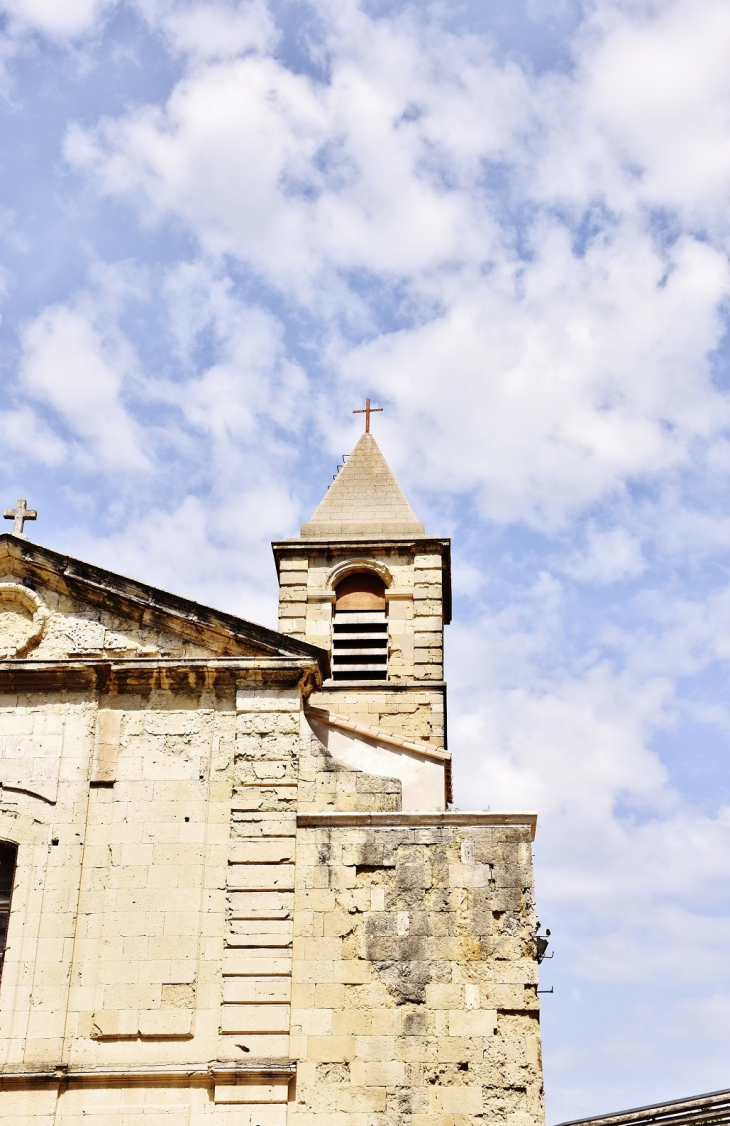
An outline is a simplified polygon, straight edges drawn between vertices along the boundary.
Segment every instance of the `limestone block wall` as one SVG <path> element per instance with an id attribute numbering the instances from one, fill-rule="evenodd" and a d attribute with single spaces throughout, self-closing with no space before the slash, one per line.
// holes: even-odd
<path id="1" fill-rule="evenodd" d="M 445 746 L 445 687 L 413 684 L 397 688 L 386 685 L 335 685 L 327 683 L 312 694 L 309 701 L 312 708 L 329 711 L 378 728 L 406 740 L 430 742 L 437 747 Z"/>
<path id="2" fill-rule="evenodd" d="M 363 771 L 349 769 L 330 754 L 306 725 L 302 725 L 305 735 L 302 741 L 298 803 L 298 810 L 305 813 L 338 811 L 361 812 L 396 812 L 402 810 L 402 784 L 399 779 L 374 775 Z"/>
<path id="3" fill-rule="evenodd" d="M 490 815 L 440 814 L 425 823 L 422 814 L 300 814 L 298 819 L 291 1043 L 298 1065 L 295 1096 L 289 1111 L 289 1126 L 395 1126 L 464 1126 L 493 1120 L 523 1126 L 542 1122 L 542 1095 L 529 826 L 489 823 Z"/>
<path id="4" fill-rule="evenodd" d="M 6 693 L 0 697 L 0 754 L 5 765 L 0 798 L 0 835 L 18 846 L 13 911 L 10 918 L 0 1000 L 0 1058 L 3 1068 L 21 1065 L 26 1057 L 42 1063 L 62 1059 L 81 871 L 88 783 L 88 763 L 93 743 L 94 705 L 82 694 Z"/>
<path id="5" fill-rule="evenodd" d="M 443 543 L 425 539 L 406 542 L 401 547 L 375 541 L 361 544 L 356 541 L 320 546 L 307 544 L 304 550 L 287 543 L 276 544 L 280 580 L 279 631 L 329 650 L 332 644 L 333 580 L 344 566 L 362 564 L 385 568 L 391 580 L 387 590 L 389 641 L 389 679 L 396 681 L 441 681 L 443 677 L 443 628 L 444 622 Z"/>
<path id="6" fill-rule="evenodd" d="M 52 796 L 27 778 L 23 789 L 3 786 L 0 804 L 0 835 L 19 845 L 5 964 L 0 987 L 1 1123 L 43 1126 L 104 1122 L 123 1102 L 129 1106 L 129 1123 L 173 1103 L 188 1117 L 188 1103 L 179 1083 L 164 1078 L 196 1057 L 211 1060 L 217 1056 L 235 710 L 233 697 L 153 691 L 146 697 L 61 691 L 7 694 L 0 699 L 0 731 L 7 743 L 19 738 L 26 754 L 45 747 L 56 783 Z M 138 1081 L 134 1092 L 122 1090 L 125 1074 Z M 158 1081 L 141 1081 L 159 1069 Z"/>
<path id="7" fill-rule="evenodd" d="M 145 689 L 110 687 L 104 667 L 91 688 L 68 688 L 91 677 L 86 664 L 59 674 L 0 666 L 5 685 L 42 676 L 59 685 L 46 691 L 7 690 L 0 697 L 0 758 L 8 768 L 0 779 L 0 837 L 18 844 L 18 863 L 0 1000 L 0 1124 L 10 1126 L 287 1126 L 465 1126 L 493 1118 L 515 1126 L 540 1126 L 541 1096 L 530 838 L 535 818 L 519 815 L 402 812 L 402 782 L 345 767 L 318 741 L 305 718 L 303 694 L 311 673 L 298 665 L 241 663 L 221 671 L 184 665 L 172 672 L 150 666 Z M 422 682 L 395 688 L 325 690 L 318 694 L 412 737 L 437 739 L 441 686 Z"/>
<path id="8" fill-rule="evenodd" d="M 415 554 L 413 561 L 413 611 L 414 677 L 418 680 L 443 680 L 443 611 L 442 562 L 440 553 L 429 551 Z"/>
<path id="9" fill-rule="evenodd" d="M 0 797 L 0 837 L 18 843 L 18 861 L 5 966 L 0 987 L 0 1122 L 15 1126 L 81 1126 L 220 1123 L 283 1126 L 293 1069 L 289 1041 L 294 865 L 299 748 L 302 736 L 300 687 L 271 688 L 253 671 L 238 691 L 119 693 L 29 693 L 0 696 L 0 748 L 48 758 L 54 782 L 52 795 L 4 785 Z"/>
<path id="10" fill-rule="evenodd" d="M 279 571 L 279 595 L 278 626 L 279 632 L 304 640 L 309 640 L 307 618 L 308 558 L 302 554 L 281 559 Z M 320 639 L 315 643 L 326 649 L 331 649 L 331 631 L 328 627 L 327 631 L 311 631 L 321 633 Z M 329 606 L 325 605 L 324 609 L 327 622 L 330 617 Z"/>
<path id="11" fill-rule="evenodd" d="M 216 1050 L 219 1008 L 219 982 L 224 904 L 221 888 L 227 865 L 230 782 L 224 767 L 232 754 L 234 715 L 232 698 L 153 692 L 148 699 L 124 695 L 100 699 L 92 772 L 102 779 L 89 785 L 72 974 L 73 985 L 66 1024 L 66 1058 L 72 1068 L 126 1062 L 170 1062 L 189 1058 L 189 1041 L 195 1040 L 204 1056 Z M 115 761 L 112 731 L 117 733 Z"/>
<path id="12" fill-rule="evenodd" d="M 236 735 L 227 896 L 228 912 L 223 969 L 223 1000 L 219 1054 L 221 1058 L 289 1058 L 289 1047 L 294 871 L 300 742 L 302 737 L 301 698 L 299 689 L 284 690 L 243 687 L 237 691 Z"/>

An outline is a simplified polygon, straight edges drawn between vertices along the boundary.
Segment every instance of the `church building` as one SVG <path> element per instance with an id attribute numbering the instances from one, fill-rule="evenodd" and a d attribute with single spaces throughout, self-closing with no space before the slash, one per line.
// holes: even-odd
<path id="1" fill-rule="evenodd" d="M 273 543 L 280 592 L 278 632 L 36 545 L 25 536 L 26 502 L 6 513 L 15 523 L 0 542 L 0 1125 L 8 1126 L 542 1126 L 542 1088 L 532 867 L 533 812 L 457 811 L 453 803 L 442 646 L 451 603 L 449 540 L 425 534 L 367 427 L 299 537 Z"/>

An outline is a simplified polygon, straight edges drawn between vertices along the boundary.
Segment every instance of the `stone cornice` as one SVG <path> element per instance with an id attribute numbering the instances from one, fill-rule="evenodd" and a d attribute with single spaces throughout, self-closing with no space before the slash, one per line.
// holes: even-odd
<path id="1" fill-rule="evenodd" d="M 178 1080 L 187 1083 L 194 1081 L 206 1083 L 240 1079 L 263 1078 L 292 1078 L 296 1072 L 296 1062 L 291 1060 L 264 1059 L 241 1062 L 212 1061 L 208 1063 L 131 1065 L 116 1067 L 69 1068 L 64 1065 L 34 1068 L 22 1067 L 5 1067 L 0 1074 L 0 1082 L 2 1086 L 37 1082 L 103 1084 L 116 1081 L 153 1082 L 167 1083 Z"/>
<path id="2" fill-rule="evenodd" d="M 529 827 L 534 841 L 538 815 L 534 812 L 509 812 L 495 811 L 473 812 L 452 811 L 366 812 L 323 812 L 297 813 L 297 826 L 304 828 L 343 828 L 360 827 L 407 828 L 464 826 Z"/>
<path id="3" fill-rule="evenodd" d="M 422 692 L 426 690 L 434 690 L 443 695 L 446 691 L 446 682 L 438 680 L 414 680 L 404 681 L 389 680 L 385 681 L 369 681 L 355 680 L 341 681 L 327 680 L 323 682 L 322 692 L 351 692 L 355 690 L 362 693 L 379 692 Z"/>
<path id="4" fill-rule="evenodd" d="M 613 1113 L 562 1123 L 561 1126 L 661 1126 L 665 1123 L 669 1126 L 700 1126 L 711 1123 L 726 1123 L 730 1121 L 730 1089 L 722 1090 L 692 1097 L 675 1100 L 661 1104 L 654 1104 Z"/>
<path id="5" fill-rule="evenodd" d="M 151 658 L 108 660 L 103 659 L 17 660 L 0 662 L 0 692 L 67 691 L 95 690 L 100 692 L 147 693 L 155 689 L 182 692 L 232 689 L 244 682 L 253 682 L 271 686 L 300 686 L 305 696 L 322 682 L 318 661 L 309 658 L 279 657 L 256 657 L 247 658 L 207 658 L 203 659 Z"/>
<path id="6" fill-rule="evenodd" d="M 203 639 L 208 634 L 220 643 L 221 636 L 251 646 L 265 653 L 317 658 L 324 675 L 329 662 L 328 654 L 315 646 L 229 614 L 61 554 L 8 533 L 1 533 L 0 538 L 0 560 L 10 558 L 38 573 L 40 580 L 91 604 L 107 609 L 113 608 L 130 619 Z"/>
<path id="7" fill-rule="evenodd" d="M 425 548 L 439 548 L 445 551 L 450 551 L 451 538 L 436 537 L 428 535 L 416 536 L 412 535 L 398 536 L 385 535 L 381 536 L 343 536 L 342 537 L 294 538 L 272 542 L 272 549 L 275 556 L 285 553 L 304 554 L 312 554 L 312 549 L 323 553 L 330 550 L 334 555 L 348 551 L 348 544 L 360 552 L 369 548 L 375 550 L 412 548 L 418 550 Z"/>

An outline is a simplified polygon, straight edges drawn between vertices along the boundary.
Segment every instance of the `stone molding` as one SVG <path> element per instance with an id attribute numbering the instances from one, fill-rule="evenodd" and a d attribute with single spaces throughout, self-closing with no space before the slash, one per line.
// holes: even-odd
<path id="1" fill-rule="evenodd" d="M 232 638 L 261 650 L 262 655 L 282 653 L 300 657 L 319 658 L 319 651 L 312 645 L 232 615 L 59 553 L 8 533 L 0 533 L 0 568 L 10 580 L 16 578 L 18 569 L 29 573 L 43 585 L 92 605 L 108 610 L 114 608 L 122 616 L 134 621 L 143 620 L 153 628 L 168 629 L 202 641 Z"/>
<path id="2" fill-rule="evenodd" d="M 445 696 L 446 682 L 441 680 L 397 681 L 393 680 L 364 682 L 360 680 L 344 681 L 327 680 L 323 682 L 322 690 L 328 692 L 351 692 L 356 691 L 369 694 L 373 692 L 377 693 L 386 692 L 413 692 L 422 693 L 434 690 Z"/>
<path id="3" fill-rule="evenodd" d="M 0 663 L 0 691 L 13 692 L 69 690 L 78 691 L 95 689 L 105 692 L 147 692 L 157 689 L 186 692 L 208 689 L 234 690 L 239 683 L 247 681 L 269 685 L 298 685 L 305 694 L 322 684 L 320 662 L 309 658 L 277 657 L 231 658 L 202 659 L 124 658 L 114 660 L 94 658 L 74 658 L 55 660 L 7 660 Z"/>
<path id="4" fill-rule="evenodd" d="M 36 592 L 25 586 L 14 582 L 0 582 L 0 606 L 9 603 L 19 605 L 32 614 L 32 619 L 24 631 L 25 636 L 15 645 L 3 646 L 0 638 L 0 661 L 21 657 L 38 645 L 43 635 L 47 621 L 50 616 L 50 610 Z"/>
<path id="5" fill-rule="evenodd" d="M 168 1083 L 177 1079 L 187 1083 L 260 1078 L 270 1078 L 291 1079 L 296 1073 L 296 1061 L 255 1060 L 248 1062 L 238 1062 L 212 1061 L 208 1063 L 173 1064 L 112 1067 L 71 1068 L 63 1065 L 47 1068 L 23 1068 L 5 1067 L 0 1075 L 0 1083 L 4 1086 L 9 1083 L 40 1082 L 104 1084 L 108 1082 L 130 1080 L 137 1082 L 157 1082 Z"/>
<path id="6" fill-rule="evenodd" d="M 389 569 L 377 559 L 358 556 L 344 560 L 331 569 L 326 578 L 326 586 L 328 590 L 334 590 L 338 583 L 349 574 L 363 572 L 373 573 L 381 579 L 387 588 L 391 586 L 393 577 Z"/>
<path id="7" fill-rule="evenodd" d="M 496 811 L 472 812 L 452 811 L 430 812 L 348 812 L 297 813 L 297 825 L 302 828 L 399 827 L 408 828 L 431 827 L 471 826 L 529 827 L 534 841 L 538 816 L 536 812 L 508 812 Z"/>

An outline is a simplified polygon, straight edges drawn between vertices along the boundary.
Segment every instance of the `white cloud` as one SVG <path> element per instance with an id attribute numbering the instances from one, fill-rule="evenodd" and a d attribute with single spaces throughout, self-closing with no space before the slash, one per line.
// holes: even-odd
<path id="1" fill-rule="evenodd" d="M 84 181 L 184 240 L 191 258 L 168 269 L 154 296 L 162 336 L 144 375 L 116 326 L 121 313 L 94 290 L 41 311 L 24 339 L 26 387 L 61 416 L 76 463 L 85 450 L 87 471 L 133 451 L 157 470 L 135 513 L 126 505 L 112 532 L 73 530 L 69 550 L 252 617 L 273 621 L 273 575 L 266 540 L 296 523 L 297 452 L 311 440 L 341 454 L 351 433 L 352 397 L 373 393 L 386 408 L 377 432 L 409 494 L 429 494 L 474 535 L 474 550 L 456 578 L 470 592 L 470 627 L 454 626 L 450 729 L 461 804 L 539 807 L 540 906 L 561 920 L 572 974 L 614 986 L 680 980 L 696 994 L 696 1006 L 662 999 L 653 1039 L 634 1011 L 592 1041 L 593 1066 L 614 1060 L 614 1080 L 644 1038 L 649 1056 L 688 1016 L 694 1046 L 725 992 L 726 917 L 711 918 L 714 895 L 727 892 L 730 819 L 720 787 L 697 809 L 662 754 L 662 738 L 686 717 L 727 729 L 730 717 L 711 677 L 730 655 L 730 597 L 717 573 L 687 580 L 686 571 L 720 557 L 730 544 L 726 505 L 728 398 L 712 378 L 726 327 L 730 103 L 728 7 L 714 0 L 592 4 L 568 50 L 574 65 L 539 76 L 494 56 L 478 38 L 439 31 L 426 9 L 374 16 L 353 1 L 323 2 L 295 49 L 312 53 L 311 73 L 288 63 L 264 4 L 141 0 L 137 7 L 186 67 L 169 98 L 67 133 L 66 154 Z M 529 548 L 494 549 L 504 523 L 530 523 Z M 597 586 L 638 578 L 642 593 L 579 589 L 547 572 Z M 691 699 L 683 682 L 705 675 L 717 705 Z M 497 525 L 487 558 L 481 515 Z M 575 1072 L 591 1061 L 573 1040 Z M 165 472 L 182 482 L 170 494 L 159 487 Z M 480 617 L 479 598 L 500 606 Z"/>
<path id="2" fill-rule="evenodd" d="M 15 409 L 0 411 L 0 448 L 7 473 L 20 457 L 25 460 L 53 466 L 61 463 L 66 453 L 66 446 L 44 421 L 38 418 L 37 414 L 26 406 Z"/>
<path id="3" fill-rule="evenodd" d="M 589 531 L 586 545 L 583 550 L 568 556 L 561 566 L 563 572 L 581 581 L 602 584 L 612 583 L 627 578 L 634 578 L 642 573 L 646 567 L 639 539 L 623 528 L 617 528 L 601 531 L 594 528 Z"/>
<path id="4" fill-rule="evenodd" d="M 613 0 L 597 4 L 591 20 L 583 27 L 577 72 L 569 79 L 550 79 L 546 85 L 552 96 L 543 160 L 538 166 L 541 192 L 583 206 L 590 199 L 605 200 L 610 207 L 621 211 L 638 206 L 669 209 L 690 226 L 702 225 L 726 241 L 729 231 L 725 201 L 730 185 L 730 155 L 727 144 L 730 91 L 727 57 L 730 46 L 730 12 L 724 0 L 660 0 L 658 4 L 628 5 Z"/>
<path id="5" fill-rule="evenodd" d="M 0 9 L 11 17 L 16 31 L 34 30 L 55 38 L 71 38 L 92 30 L 103 13 L 116 4 L 117 0 L 1 0 Z"/>
<path id="6" fill-rule="evenodd" d="M 163 107 L 147 107 L 101 124 L 94 133 L 74 128 L 67 139 L 67 156 L 106 192 L 126 197 L 152 218 L 181 218 L 208 254 L 236 256 L 318 316 L 329 339 L 328 359 L 349 386 L 371 386 L 401 414 L 421 419 L 401 457 L 420 481 L 457 492 L 476 491 L 482 512 L 498 520 L 523 520 L 553 528 L 573 512 L 622 489 L 628 480 L 688 465 L 697 442 L 712 443 L 728 423 L 728 402 L 712 387 L 708 358 L 724 332 L 721 311 L 730 276 L 724 251 L 688 231 L 665 246 L 645 215 L 645 178 L 629 175 L 619 125 L 606 127 L 597 84 L 614 85 L 623 43 L 631 67 L 636 41 L 651 41 L 661 56 L 667 38 L 679 41 L 670 4 L 653 21 L 605 8 L 602 34 L 587 35 L 579 50 L 578 77 L 528 79 L 513 63 L 499 64 L 473 39 L 461 38 L 400 18 L 371 20 L 353 3 L 326 10 L 331 71 L 326 83 L 292 71 L 265 52 L 191 68 Z M 537 211 L 523 234 L 531 254 L 520 259 L 484 188 L 485 168 L 501 161 L 520 171 L 522 201 Z M 568 194 L 579 211 L 595 204 L 592 170 L 597 159 L 590 144 L 567 152 L 568 141 L 598 129 L 606 199 L 617 209 L 579 252 L 570 228 L 550 209 Z M 402 287 L 414 325 L 380 332 L 366 286 L 352 287 L 350 272 Z M 363 345 L 339 337 L 342 314 L 368 334 Z M 719 9 L 708 0 L 697 15 L 706 35 L 714 28 Z M 712 96 L 724 105 L 724 77 L 716 71 Z M 646 145 L 646 161 L 662 159 Z"/>
<path id="7" fill-rule="evenodd" d="M 252 51 L 262 51 L 273 48 L 278 38 L 273 19 L 263 0 L 242 0 L 236 3 L 192 3 L 188 0 L 137 0 L 137 6 L 145 15 L 153 27 L 162 29 L 166 34 L 173 49 L 200 59 L 225 59 Z"/>
<path id="8" fill-rule="evenodd" d="M 332 26 L 332 78 L 326 84 L 293 72 L 271 57 L 258 55 L 194 69 L 179 83 L 163 111 L 153 107 L 102 125 L 95 137 L 77 130 L 71 132 L 66 150 L 71 161 L 93 173 L 106 191 L 128 195 L 156 215 L 175 214 L 187 221 L 207 251 L 238 255 L 303 299 L 312 277 L 333 267 L 408 272 L 459 259 L 468 246 L 470 260 L 489 253 L 494 225 L 476 198 L 462 189 L 475 187 L 484 158 L 497 156 L 524 115 L 524 80 L 515 67 L 496 68 L 476 45 L 464 52 L 445 35 L 420 44 L 415 26 L 371 21 L 349 3 Z"/>
<path id="9" fill-rule="evenodd" d="M 350 383 L 370 386 L 394 402 L 401 417 L 420 420 L 411 433 L 414 478 L 456 491 L 477 490 L 484 513 L 500 521 L 523 519 L 551 528 L 572 512 L 614 492 L 632 478 L 687 464 L 694 442 L 711 440 L 728 423 L 728 402 L 711 385 L 707 352 L 717 344 L 724 328 L 717 306 L 729 281 L 727 263 L 716 250 L 690 239 L 680 242 L 668 258 L 673 270 L 663 283 L 664 268 L 647 235 L 635 231 L 590 249 L 582 260 L 574 259 L 564 232 L 550 229 L 528 268 L 506 267 L 499 277 L 465 279 L 462 291 L 453 295 L 446 313 L 414 328 L 379 336 L 342 359 Z"/>
<path id="10" fill-rule="evenodd" d="M 307 413 L 307 381 L 303 370 L 287 357 L 283 339 L 283 326 L 277 318 L 260 306 L 244 302 L 234 294 L 230 281 L 202 263 L 186 263 L 168 273 L 164 289 L 170 327 L 177 346 L 177 354 L 188 375 L 185 394 L 181 399 L 175 387 L 156 382 L 156 394 L 177 401 L 190 425 L 205 429 L 214 439 L 216 452 L 220 451 L 221 444 L 252 439 L 264 416 L 280 426 L 294 432 L 302 426 Z M 215 362 L 205 367 L 194 359 L 200 336 L 209 332 L 215 340 Z"/>
<path id="11" fill-rule="evenodd" d="M 133 373 L 135 362 L 129 346 L 120 333 L 110 326 L 102 327 L 95 323 L 95 308 L 82 302 L 76 305 L 57 305 L 48 307 L 24 329 L 22 336 L 23 352 L 20 373 L 21 383 L 29 394 L 49 406 L 59 414 L 68 430 L 76 439 L 76 455 L 107 470 L 127 469 L 146 470 L 151 466 L 143 449 L 142 433 L 126 409 L 123 400 L 123 382 Z"/>

